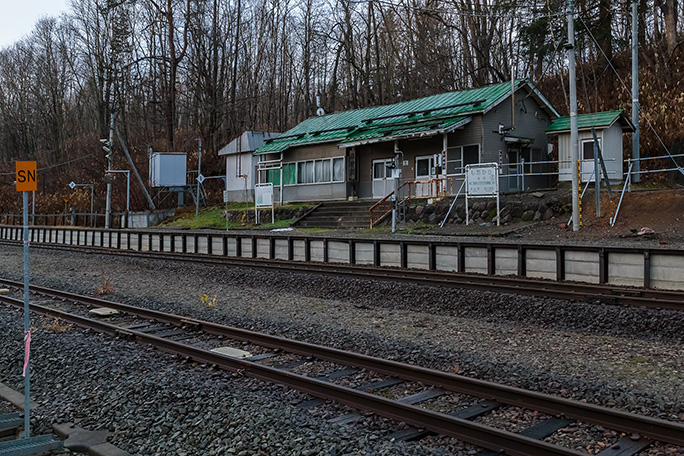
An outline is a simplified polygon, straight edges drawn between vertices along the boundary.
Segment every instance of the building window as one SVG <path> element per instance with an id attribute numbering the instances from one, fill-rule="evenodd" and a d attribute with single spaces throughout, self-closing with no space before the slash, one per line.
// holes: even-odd
<path id="1" fill-rule="evenodd" d="M 315 183 L 323 183 L 331 181 L 331 162 L 328 158 L 324 160 L 315 160 Z"/>
<path id="2" fill-rule="evenodd" d="M 296 163 L 286 163 L 288 164 L 283 164 L 282 168 L 283 172 L 283 185 L 291 185 L 296 183 Z"/>
<path id="3" fill-rule="evenodd" d="M 345 171 L 344 162 L 344 157 L 338 157 L 332 159 L 332 182 L 344 182 L 344 169 Z"/>
<path id="4" fill-rule="evenodd" d="M 449 147 L 447 150 L 447 157 L 446 169 L 448 175 L 465 174 L 465 166 L 471 164 L 476 164 L 480 162 L 479 151 L 479 144 L 472 145 Z"/>
<path id="5" fill-rule="evenodd" d="M 416 179 L 419 180 L 424 179 L 428 179 L 434 176 L 434 169 L 435 165 L 433 155 L 428 157 L 416 157 Z"/>
<path id="6" fill-rule="evenodd" d="M 524 158 L 525 162 L 525 166 L 523 168 L 523 172 L 533 174 L 546 172 L 545 171 L 546 168 L 545 163 L 539 163 L 545 160 L 542 154 L 542 149 L 536 148 L 527 148 L 523 149 L 521 158 Z"/>
<path id="7" fill-rule="evenodd" d="M 271 169 L 267 170 L 267 183 L 271 183 L 275 186 L 279 186 L 280 184 L 280 169 Z"/>
<path id="8" fill-rule="evenodd" d="M 594 142 L 593 138 L 588 140 L 582 140 L 582 160 L 594 160 Z M 598 137 L 598 143 L 599 149 L 601 146 L 601 141 Z"/>
<path id="9" fill-rule="evenodd" d="M 344 157 L 330 158 L 304 161 L 293 163 L 283 164 L 284 178 L 283 178 L 285 185 L 296 184 L 326 183 L 337 182 L 344 182 Z M 296 169 L 296 176 L 292 175 L 290 179 L 285 177 L 285 167 L 291 167 L 292 170 Z"/>

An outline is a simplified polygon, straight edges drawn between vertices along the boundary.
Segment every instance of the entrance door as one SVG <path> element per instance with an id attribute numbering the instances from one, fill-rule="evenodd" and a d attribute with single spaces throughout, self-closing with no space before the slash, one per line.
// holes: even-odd
<path id="1" fill-rule="evenodd" d="M 581 171 L 581 182 L 591 182 L 595 181 L 596 176 L 593 175 L 595 166 L 594 159 L 594 143 L 593 139 L 581 141 L 581 158 L 580 156 L 581 163 L 580 167 Z M 599 148 L 601 143 L 599 138 Z"/>
<path id="2" fill-rule="evenodd" d="M 422 157 L 417 157 L 415 164 L 415 177 L 417 181 L 428 181 L 436 177 L 435 161 L 434 156 L 424 156 Z M 416 197 L 427 197 L 436 196 L 431 194 L 430 184 L 416 184 Z"/>
<path id="3" fill-rule="evenodd" d="M 519 175 L 521 171 L 520 159 L 521 157 L 520 150 L 516 148 L 517 149 L 508 149 L 508 175 L 509 191 L 520 191 L 520 177 Z"/>
<path id="4" fill-rule="evenodd" d="M 393 163 L 392 158 L 385 159 L 373 160 L 372 165 L 372 192 L 374 200 L 383 198 L 393 191 L 392 170 L 387 166 Z"/>

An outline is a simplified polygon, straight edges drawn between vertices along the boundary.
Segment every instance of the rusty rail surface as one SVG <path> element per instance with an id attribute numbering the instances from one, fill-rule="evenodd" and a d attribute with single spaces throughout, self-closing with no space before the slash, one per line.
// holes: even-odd
<path id="1" fill-rule="evenodd" d="M 445 390 L 493 400 L 505 404 L 534 410 L 553 415 L 561 415 L 627 433 L 637 433 L 650 439 L 684 447 L 684 425 L 539 393 L 506 386 L 453 374 L 297 341 L 199 320 L 32 285 L 32 293 L 94 306 L 113 308 L 131 314 L 181 327 L 185 325 L 209 333 L 316 358 L 365 369 L 406 380 L 435 386 Z M 362 410 L 368 410 L 382 416 L 457 438 L 475 445 L 515 455 L 540 455 L 544 454 L 575 455 L 583 453 L 447 415 L 313 378 L 262 365 L 256 362 L 233 358 L 153 335 L 42 306 L 31 304 L 32 310 L 72 323 L 80 327 L 89 328 L 112 335 L 125 336 L 196 361 L 234 371 L 239 370 L 248 376 L 289 386 L 317 397 L 332 399 Z M 23 301 L 0 295 L 0 302 L 19 308 L 23 308 Z M 2 279 L 2 283 L 20 290 L 22 283 Z"/>

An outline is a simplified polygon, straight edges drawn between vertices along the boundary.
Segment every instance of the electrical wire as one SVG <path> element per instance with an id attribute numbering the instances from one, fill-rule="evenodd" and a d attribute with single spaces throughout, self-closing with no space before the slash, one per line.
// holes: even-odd
<path id="1" fill-rule="evenodd" d="M 633 99 L 632 91 L 627 88 L 625 81 L 620 76 L 610 60 L 605 53 L 582 17 L 578 15 L 578 17 L 587 31 L 592 40 L 608 63 L 622 85 L 625 92 Z M 668 155 L 681 174 L 684 174 L 684 169 L 678 164 L 668 148 L 665 144 L 661 137 L 655 129 L 645 112 L 643 113 L 641 103 L 638 107 L 639 113 L 644 114 L 644 117 L 649 127 L 656 137 L 665 151 Z"/>
<path id="2" fill-rule="evenodd" d="M 520 13 L 515 14 L 511 13 L 495 13 L 459 10 L 455 8 L 453 9 L 443 8 L 427 7 L 411 5 L 397 4 L 389 0 L 349 0 L 349 3 L 356 4 L 365 4 L 373 2 L 387 6 L 404 8 L 418 11 L 456 15 L 466 17 L 518 19 L 521 17 Z M 537 15 L 532 16 L 531 20 L 535 20 L 544 17 L 548 17 L 561 16 L 565 14 L 563 11 L 557 13 L 553 13 Z M 531 9 L 530 5 L 521 4 L 516 5 L 511 5 L 512 8 L 518 9 Z"/>
<path id="3" fill-rule="evenodd" d="M 36 169 L 38 170 L 36 171 L 43 171 L 52 169 L 68 165 L 75 162 L 83 160 L 94 155 L 94 153 L 90 153 L 90 154 L 84 156 L 64 162 L 44 167 Z M 16 174 L 14 173 L 0 173 L 0 176 L 13 176 Z"/>

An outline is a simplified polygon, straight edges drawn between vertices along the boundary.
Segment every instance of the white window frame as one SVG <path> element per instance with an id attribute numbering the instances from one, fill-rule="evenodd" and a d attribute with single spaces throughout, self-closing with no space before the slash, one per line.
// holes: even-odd
<path id="1" fill-rule="evenodd" d="M 434 155 L 427 155 L 423 156 L 416 156 L 415 161 L 415 180 L 428 180 L 436 177 L 436 174 L 433 174 L 432 171 L 436 166 L 435 159 Z M 428 160 L 428 175 L 418 175 L 418 162 L 422 160 Z"/>
<path id="2" fill-rule="evenodd" d="M 345 156 L 338 156 L 326 158 L 295 161 L 283 163 L 283 165 L 295 163 L 295 184 L 285 184 L 285 186 L 300 185 L 315 185 L 322 184 L 341 183 L 345 182 Z M 328 161 L 330 166 L 330 180 L 316 181 L 316 168 L 318 163 L 322 167 L 324 161 Z M 304 163 L 310 163 L 313 168 L 313 173 L 312 182 L 300 182 L 300 164 Z M 341 180 L 335 180 L 334 175 L 334 164 L 337 159 L 342 159 L 342 173 Z M 306 168 L 306 164 L 302 166 Z"/>
<path id="3" fill-rule="evenodd" d="M 593 154 L 593 147 L 594 139 L 592 138 L 588 138 L 586 139 L 582 139 L 581 141 L 581 145 L 582 161 L 586 160 L 588 160 L 584 158 L 584 150 L 585 144 L 590 143 L 592 144 L 592 156 Z M 602 139 L 601 137 L 597 137 L 598 145 L 600 149 L 602 144 L 601 138 Z M 592 159 L 588 159 L 593 161 L 593 157 Z"/>
<path id="4" fill-rule="evenodd" d="M 465 166 L 468 164 L 464 164 L 464 148 L 476 146 L 478 148 L 477 159 L 477 163 L 467 163 L 470 164 L 477 164 L 481 163 L 481 144 L 477 143 L 473 143 L 471 144 L 467 144 L 456 146 L 450 146 L 447 148 L 445 168 L 448 176 L 457 176 L 465 174 Z M 457 168 L 458 172 L 454 173 L 448 173 L 449 163 L 458 162 L 461 164 Z M 459 158 L 456 160 L 449 160 L 449 151 L 453 152 L 458 149 Z"/>

